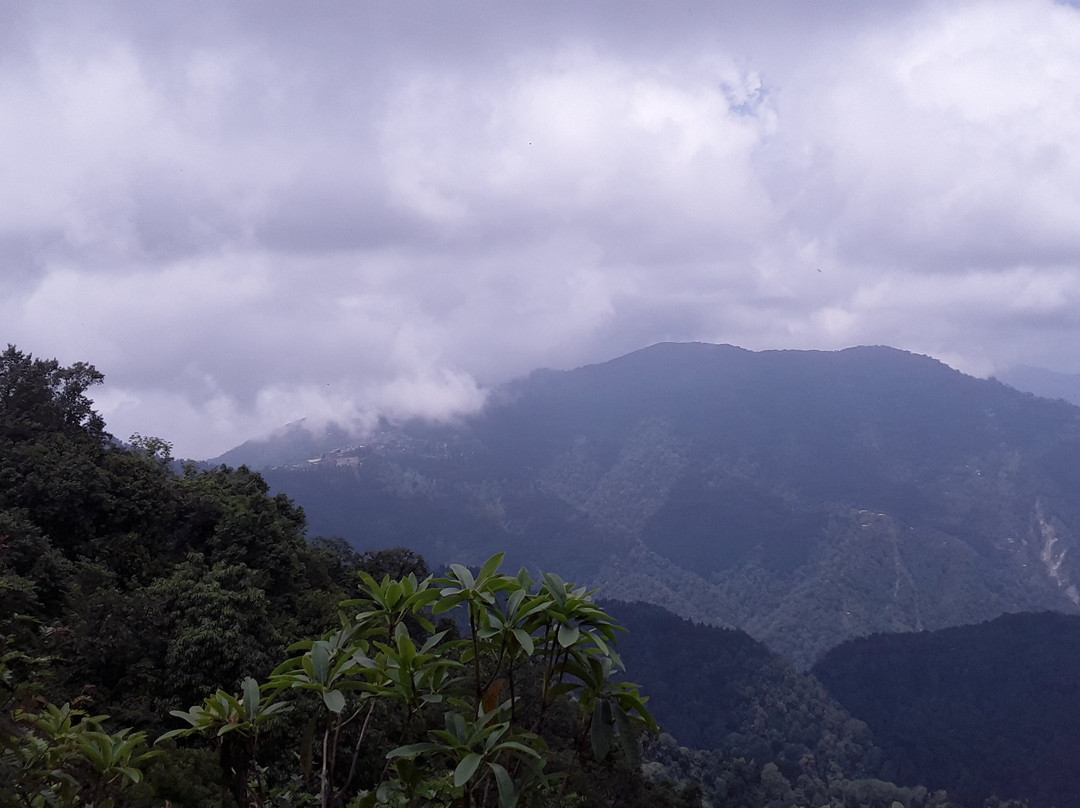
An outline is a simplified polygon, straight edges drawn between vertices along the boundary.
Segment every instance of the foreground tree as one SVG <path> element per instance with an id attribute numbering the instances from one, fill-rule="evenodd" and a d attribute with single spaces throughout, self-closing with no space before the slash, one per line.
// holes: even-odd
<path id="1" fill-rule="evenodd" d="M 146 765 L 160 753 L 147 751 L 145 733 L 128 730 L 110 731 L 104 726 L 108 716 L 90 714 L 78 704 L 56 705 L 40 696 L 40 678 L 47 674 L 48 660 L 28 655 L 16 647 L 12 636 L 0 635 L 0 808 L 39 808 L 86 805 L 107 808 L 123 804 L 123 795 L 142 782 Z"/>
<path id="2" fill-rule="evenodd" d="M 192 710 L 173 712 L 189 725 L 164 736 L 203 735 L 214 739 L 226 777 L 225 787 L 239 804 L 268 805 L 269 789 L 259 769 L 259 742 L 285 712 L 305 713 L 310 719 L 297 751 L 302 770 L 316 779 L 320 806 L 457 805 L 471 807 L 558 804 L 566 797 L 569 771 L 549 772 L 546 735 L 554 714 L 577 705 L 579 717 L 571 738 L 571 767 L 605 759 L 617 741 L 627 759 L 636 760 L 638 733 L 657 728 L 635 686 L 612 679 L 621 664 L 614 647 L 619 626 L 592 601 L 589 593 L 546 573 L 536 582 L 524 570 L 515 576 L 498 573 L 502 554 L 490 558 L 477 574 L 454 564 L 445 578 L 417 580 L 414 574 L 398 579 L 361 574 L 361 597 L 342 602 L 341 627 L 316 639 L 295 644 L 296 655 L 279 666 L 262 686 L 248 678 L 239 697 L 220 691 Z M 438 631 L 431 620 L 440 615 L 455 617 L 458 623 L 442 620 Z M 457 638 L 457 624 L 468 626 L 465 638 Z"/>
<path id="3" fill-rule="evenodd" d="M 86 363 L 63 367 L 55 360 L 38 358 L 9 346 L 0 355 L 0 631 L 26 653 L 53 658 L 47 698 L 59 705 L 93 693 L 88 709 L 113 715 L 118 721 L 156 735 L 169 708 L 190 703 L 215 687 L 235 688 L 245 676 L 268 674 L 291 643 L 333 625 L 351 563 L 332 546 L 307 543 L 303 511 L 282 495 L 272 495 L 262 477 L 246 468 L 174 471 L 167 441 L 137 435 L 125 446 L 108 434 L 88 395 L 103 375 Z"/>

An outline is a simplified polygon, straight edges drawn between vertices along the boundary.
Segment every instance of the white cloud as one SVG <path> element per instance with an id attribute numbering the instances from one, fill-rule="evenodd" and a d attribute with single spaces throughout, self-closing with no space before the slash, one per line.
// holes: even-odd
<path id="1" fill-rule="evenodd" d="M 109 378 L 98 400 L 115 428 L 172 438 L 179 454 L 211 454 L 300 417 L 370 417 L 374 411 L 447 417 L 481 405 L 484 388 L 541 365 L 568 367 L 674 338 L 728 341 L 754 348 L 837 348 L 856 343 L 889 343 L 982 370 L 1020 361 L 1068 370 L 1080 344 L 1076 308 L 1080 270 L 1080 164 L 1071 145 L 1080 139 L 1080 12 L 1045 0 L 927 2 L 911 4 L 719 4 L 690 13 L 634 2 L 614 16 L 574 2 L 532 8 L 471 3 L 410 15 L 402 4 L 331 4 L 319 15 L 271 1 L 254 11 L 208 5 L 175 12 L 108 3 L 28 10 L 13 19 L 0 60 L 0 183 L 0 315 L 7 339 L 34 353 L 95 362 Z"/>
<path id="2" fill-rule="evenodd" d="M 753 94 L 758 78 L 737 73 L 731 66 L 706 63 L 676 73 L 669 64 L 636 64 L 582 47 L 571 47 L 544 58 L 523 59 L 508 66 L 497 79 L 478 88 L 466 76 L 428 75 L 414 77 L 396 96 L 381 125 L 383 156 L 393 201 L 455 236 L 465 229 L 486 233 L 511 225 L 523 234 L 581 231 L 604 241 L 630 239 L 631 244 L 694 239 L 749 241 L 770 213 L 768 200 L 751 164 L 755 151 L 775 123 L 767 106 L 734 112 L 732 106 Z"/>
<path id="3" fill-rule="evenodd" d="M 1068 145 L 1080 137 L 1080 111 L 1074 90 L 1080 80 L 1080 14 L 1042 1 L 1009 3 L 934 4 L 895 30 L 873 32 L 851 42 L 840 60 L 843 73 L 823 91 L 812 94 L 813 108 L 801 107 L 797 124 L 806 131 L 818 160 L 827 162 L 820 193 L 836 206 L 832 224 L 841 254 L 856 260 L 903 263 L 908 271 L 967 271 L 975 261 L 1006 267 L 1025 257 L 1078 251 L 1080 239 L 1073 224 L 1080 213 L 1080 165 Z"/>

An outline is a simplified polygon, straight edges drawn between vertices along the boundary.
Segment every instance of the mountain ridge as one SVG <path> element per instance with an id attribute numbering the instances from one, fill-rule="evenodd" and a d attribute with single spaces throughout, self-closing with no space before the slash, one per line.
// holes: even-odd
<path id="1" fill-rule="evenodd" d="M 705 343 L 661 343 L 616 359 L 567 371 L 537 371 L 494 392 L 485 410 L 454 424 L 400 424 L 291 466 L 265 469 L 270 484 L 305 507 L 313 532 L 343 537 L 361 549 L 405 543 L 432 558 L 478 562 L 495 550 L 505 550 L 513 563 L 559 569 L 602 588 L 605 597 L 658 602 L 686 617 L 744 629 L 804 667 L 837 642 L 878 631 L 902 631 L 978 622 L 1008 611 L 1045 610 L 1080 612 L 1080 408 L 1020 393 L 996 381 L 969 377 L 932 358 L 877 345 L 834 351 L 754 351 Z"/>
<path id="2" fill-rule="evenodd" d="M 980 804 L 992 793 L 1003 799 L 1025 799 L 1038 808 L 1071 804 L 1076 792 L 1073 763 L 1080 751 L 1080 690 L 1074 674 L 1080 662 L 1080 616 L 1049 613 L 1007 614 L 979 624 L 905 635 L 878 634 L 846 642 L 830 650 L 813 668 L 813 673 L 839 703 L 868 724 L 875 740 L 895 767 L 889 774 L 903 781 L 917 771 L 919 781 L 932 788 L 943 788 L 964 804 Z"/>

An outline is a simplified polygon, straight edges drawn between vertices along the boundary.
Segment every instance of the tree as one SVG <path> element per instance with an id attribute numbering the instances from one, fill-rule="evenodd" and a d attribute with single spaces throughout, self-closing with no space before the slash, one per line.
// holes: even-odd
<path id="1" fill-rule="evenodd" d="M 79 706 L 68 703 L 58 706 L 40 697 L 38 681 L 47 673 L 48 660 L 27 654 L 15 645 L 12 637 L 0 635 L 0 806 L 35 808 L 84 805 L 114 808 L 123 793 L 142 782 L 146 765 L 160 753 L 145 750 L 146 733 L 122 729 L 113 733 L 105 728 L 106 716 L 89 714 Z"/>
<path id="2" fill-rule="evenodd" d="M 0 357 L 0 438 L 11 441 L 24 440 L 33 435 L 54 434 L 75 435 L 98 441 L 108 438 L 102 417 L 94 411 L 86 392 L 91 387 L 102 382 L 104 377 L 91 365 L 80 362 L 64 369 L 55 359 L 42 360 L 21 352 L 9 344 Z"/>
<path id="3" fill-rule="evenodd" d="M 92 711 L 112 714 L 120 722 L 157 735 L 170 708 L 186 704 L 217 687 L 236 688 L 247 675 L 267 675 L 291 643 L 333 625 L 348 573 L 348 559 L 339 558 L 335 546 L 311 547 L 304 537 L 305 514 L 283 495 L 271 495 L 262 476 L 245 468 L 176 473 L 169 461 L 171 449 L 164 439 L 135 435 L 127 447 L 111 438 L 87 395 L 103 376 L 87 363 L 63 367 L 55 360 L 41 360 L 9 346 L 0 356 L 0 634 L 15 637 L 23 651 L 56 659 L 47 695 L 54 704 L 74 703 L 83 693 L 93 693 Z"/>
<path id="4" fill-rule="evenodd" d="M 396 579 L 361 573 L 361 597 L 343 602 L 340 628 L 292 647 L 296 655 L 282 663 L 262 685 L 248 678 L 238 696 L 221 691 L 189 710 L 173 712 L 188 725 L 163 737 L 201 735 L 215 738 L 230 791 L 239 804 L 265 805 L 270 789 L 261 777 L 258 758 L 260 740 L 287 710 L 311 716 L 298 753 L 304 771 L 316 772 L 320 806 L 460 805 L 469 808 L 539 804 L 543 799 L 566 796 L 567 772 L 548 772 L 547 721 L 559 709 L 579 708 L 570 766 L 606 759 L 615 740 L 628 759 L 636 759 L 638 732 L 657 728 L 635 686 L 612 679 L 621 664 L 614 647 L 619 626 L 591 600 L 591 593 L 544 573 L 537 582 L 524 570 L 515 576 L 498 573 L 502 554 L 490 558 L 477 573 L 455 564 L 445 578 L 418 580 L 415 573 Z M 451 622 L 438 630 L 431 620 L 440 615 L 456 616 L 469 632 L 460 639 Z"/>

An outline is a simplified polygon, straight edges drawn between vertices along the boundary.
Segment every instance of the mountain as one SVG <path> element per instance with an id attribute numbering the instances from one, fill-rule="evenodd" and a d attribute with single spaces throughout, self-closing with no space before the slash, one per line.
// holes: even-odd
<path id="1" fill-rule="evenodd" d="M 791 664 L 741 631 L 696 624 L 649 604 L 604 603 L 605 610 L 629 630 L 617 644 L 629 678 L 649 695 L 649 707 L 666 734 L 647 749 L 648 767 L 678 782 L 697 782 L 710 805 L 779 805 L 867 804 L 921 806 L 937 804 L 924 789 L 898 786 L 886 781 L 895 771 L 864 724 L 833 699 L 813 676 L 797 672 Z M 903 782 L 919 783 L 917 776 Z"/>
<path id="2" fill-rule="evenodd" d="M 298 465 L 344 446 L 350 446 L 356 443 L 348 429 L 334 423 L 315 426 L 302 419 L 286 425 L 265 438 L 250 440 L 203 464 L 209 467 L 224 465 L 235 466 L 246 465 L 254 469 L 277 465 Z"/>
<path id="3" fill-rule="evenodd" d="M 1074 805 L 1077 792 L 1076 761 L 1080 756 L 1080 685 L 1075 674 L 1080 668 L 1080 617 L 1050 613 L 1006 615 L 988 623 L 916 634 L 878 635 L 848 642 L 828 652 L 812 670 L 838 701 L 866 722 L 901 779 L 918 773 L 918 780 L 933 788 L 944 788 L 963 804 L 980 805 L 992 793 L 1003 799 L 1026 798 L 1032 808 Z"/>
<path id="4" fill-rule="evenodd" d="M 995 377 L 1000 381 L 1016 389 L 1045 398 L 1063 400 L 1076 405 L 1080 405 L 1080 374 L 1066 374 L 1058 373 L 1042 368 L 1027 366 L 1016 366 L 1000 373 Z"/>
<path id="5" fill-rule="evenodd" d="M 797 672 L 787 661 L 741 630 L 715 627 L 681 618 L 656 605 L 642 603 L 602 602 L 605 609 L 628 631 L 619 637 L 618 650 L 627 668 L 627 677 L 649 694 L 649 707 L 665 731 L 689 747 L 728 750 L 732 756 L 744 755 L 771 760 L 773 752 L 747 748 L 756 745 L 769 747 L 777 722 L 805 720 L 806 725 L 779 733 L 786 741 L 810 743 L 810 748 L 788 753 L 786 764 L 792 767 L 830 731 L 842 736 L 842 724 L 850 717 L 811 676 Z M 805 708 L 798 718 L 794 713 L 785 720 L 776 706 L 784 703 Z M 866 738 L 866 754 L 872 751 Z"/>
<path id="6" fill-rule="evenodd" d="M 843 640 L 878 632 L 934 629 L 986 620 L 1007 612 L 1049 610 L 1080 614 L 1080 408 L 1020 393 L 996 381 L 968 377 L 933 359 L 881 346 L 834 351 L 764 351 L 696 343 L 656 345 L 612 361 L 564 372 L 540 371 L 495 391 L 483 412 L 454 425 L 403 424 L 351 440 L 311 462 L 273 460 L 275 445 L 261 446 L 265 479 L 305 508 L 312 533 L 343 537 L 361 549 L 404 544 L 432 559 L 478 563 L 495 550 L 507 550 L 510 562 L 555 569 L 602 588 L 605 597 L 654 602 L 699 621 L 740 628 L 805 667 Z"/>

